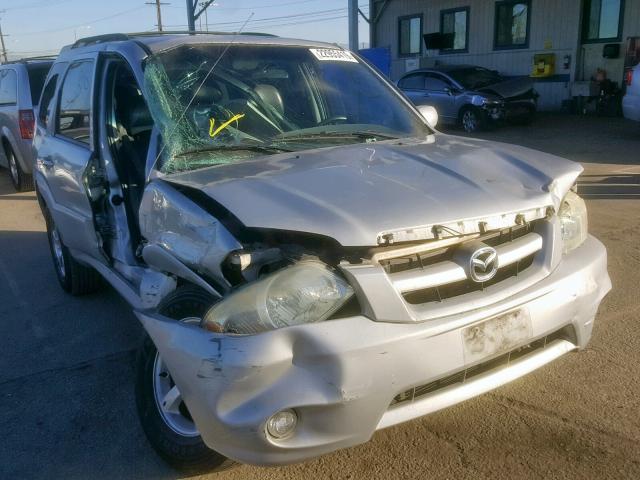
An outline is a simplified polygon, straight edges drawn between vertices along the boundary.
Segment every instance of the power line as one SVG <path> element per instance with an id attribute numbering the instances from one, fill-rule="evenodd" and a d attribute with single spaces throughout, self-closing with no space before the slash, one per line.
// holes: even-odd
<path id="1" fill-rule="evenodd" d="M 34 35 L 38 34 L 59 32 L 61 31 L 68 30 L 84 26 L 88 24 L 91 24 L 100 22 L 114 18 L 139 10 L 146 8 L 146 5 L 142 5 L 131 9 L 126 10 L 104 17 L 88 21 L 82 23 L 59 28 L 36 31 L 17 33 L 11 35 L 19 36 Z"/>
<path id="2" fill-rule="evenodd" d="M 266 24 L 272 21 L 283 20 L 304 17 L 311 17 L 322 16 L 332 14 L 336 14 L 339 12 L 346 12 L 347 8 L 335 8 L 337 9 L 332 9 L 309 12 L 303 13 L 262 18 L 251 21 L 251 26 Z M 213 26 L 228 26 L 242 24 L 244 21 L 229 21 L 227 22 L 218 22 L 210 24 Z"/>
<path id="3" fill-rule="evenodd" d="M 215 5 L 215 10 L 234 10 L 232 11 L 241 10 L 253 10 L 266 8 L 270 8 L 270 9 L 282 7 L 282 6 L 297 5 L 308 3 L 322 1 L 326 0 L 300 0 L 302 1 L 297 1 L 278 4 L 260 5 L 252 7 L 227 7 Z M 167 8 L 179 9 L 183 10 L 185 7 L 172 6 Z"/>
<path id="4" fill-rule="evenodd" d="M 57 6 L 63 3 L 67 3 L 73 0 L 60 0 L 56 2 L 54 1 L 43 1 L 25 5 L 15 6 L 10 7 L 3 9 L 6 11 L 23 10 L 36 8 L 41 9 L 39 8 L 53 7 Z"/>

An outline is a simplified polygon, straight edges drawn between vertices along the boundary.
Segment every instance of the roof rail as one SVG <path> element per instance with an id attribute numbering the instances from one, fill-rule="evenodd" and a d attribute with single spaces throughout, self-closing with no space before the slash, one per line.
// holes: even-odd
<path id="1" fill-rule="evenodd" d="M 102 43 L 114 41 L 126 41 L 136 37 L 170 35 L 246 35 L 270 37 L 278 37 L 276 35 L 258 32 L 241 32 L 197 31 L 164 31 L 160 32 L 154 31 L 147 31 L 145 32 L 136 32 L 127 34 L 123 33 L 115 33 L 86 37 L 80 39 L 68 47 L 66 47 L 62 50 L 79 48 Z"/>
<path id="2" fill-rule="evenodd" d="M 174 35 L 247 35 L 256 36 L 273 37 L 277 37 L 277 35 L 259 32 L 234 32 L 212 31 L 186 31 L 183 30 L 179 31 L 164 31 L 160 32 L 156 31 L 152 31 L 129 33 L 128 37 L 149 36 Z"/>

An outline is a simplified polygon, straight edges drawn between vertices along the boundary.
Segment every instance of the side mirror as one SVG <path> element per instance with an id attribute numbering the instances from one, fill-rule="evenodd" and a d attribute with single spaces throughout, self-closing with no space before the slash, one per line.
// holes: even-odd
<path id="1" fill-rule="evenodd" d="M 439 116 L 437 110 L 432 106 L 422 105 L 417 107 L 418 111 L 432 128 L 435 128 L 438 122 Z"/>

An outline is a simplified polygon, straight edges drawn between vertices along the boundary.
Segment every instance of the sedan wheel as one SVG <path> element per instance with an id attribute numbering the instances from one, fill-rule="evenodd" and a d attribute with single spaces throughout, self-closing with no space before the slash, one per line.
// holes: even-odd
<path id="1" fill-rule="evenodd" d="M 463 112 L 462 117 L 462 125 L 465 131 L 469 133 L 473 133 L 480 129 L 481 124 L 480 119 L 478 113 L 472 109 L 468 109 Z"/>

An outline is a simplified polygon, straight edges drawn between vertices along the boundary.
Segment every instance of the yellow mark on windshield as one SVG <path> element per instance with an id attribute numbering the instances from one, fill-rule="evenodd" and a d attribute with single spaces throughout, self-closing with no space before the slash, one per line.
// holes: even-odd
<path id="1" fill-rule="evenodd" d="M 209 131 L 209 137 L 213 138 L 218 135 L 221 131 L 225 129 L 234 122 L 236 122 L 236 127 L 239 120 L 243 118 L 246 114 L 237 114 L 225 122 L 220 125 L 219 127 L 215 128 L 215 118 L 210 118 L 209 122 L 210 126 Z"/>

